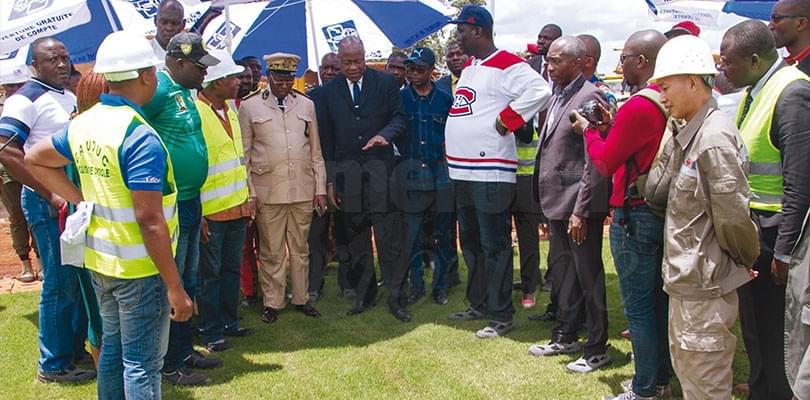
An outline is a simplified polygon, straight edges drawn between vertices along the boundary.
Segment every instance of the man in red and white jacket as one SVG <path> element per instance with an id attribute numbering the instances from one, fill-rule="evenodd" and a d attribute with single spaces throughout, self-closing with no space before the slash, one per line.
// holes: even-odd
<path id="1" fill-rule="evenodd" d="M 449 315 L 452 320 L 468 320 L 490 318 L 490 323 L 475 335 L 483 339 L 501 336 L 514 328 L 514 309 L 511 298 L 513 270 L 512 263 L 510 207 L 514 197 L 517 163 L 516 145 L 512 132 L 518 130 L 546 104 L 552 94 L 549 85 L 522 58 L 495 47 L 493 39 L 493 22 L 491 14 L 481 6 L 466 6 L 457 19 L 449 22 L 458 25 L 458 37 L 464 52 L 470 56 L 458 82 L 446 127 L 446 154 L 450 177 L 455 185 L 462 249 L 468 269 L 468 283 L 467 296 L 470 306 L 467 310 Z"/>

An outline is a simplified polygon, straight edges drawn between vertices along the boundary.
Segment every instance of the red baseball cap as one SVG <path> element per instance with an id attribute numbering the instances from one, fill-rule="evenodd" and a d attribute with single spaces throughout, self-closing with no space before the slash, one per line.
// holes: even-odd
<path id="1" fill-rule="evenodd" d="M 665 33 L 666 38 L 671 38 L 677 36 L 681 34 L 689 34 L 694 36 L 699 37 L 701 31 L 699 27 L 693 21 L 685 20 L 673 25 L 671 29 Z"/>

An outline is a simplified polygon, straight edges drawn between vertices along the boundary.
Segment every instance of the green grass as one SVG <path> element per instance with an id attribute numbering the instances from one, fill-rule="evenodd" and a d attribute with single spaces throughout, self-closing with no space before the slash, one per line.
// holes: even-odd
<path id="1" fill-rule="evenodd" d="M 279 321 L 270 326 L 259 321 L 259 308 L 244 310 L 243 326 L 256 330 L 254 336 L 232 339 L 235 348 L 222 354 L 226 367 L 211 371 L 212 384 L 207 387 L 184 389 L 163 385 L 164 399 L 374 399 L 597 399 L 620 390 L 620 382 L 632 376 L 632 364 L 629 360 L 630 342 L 617 336 L 626 325 L 619 301 L 618 283 L 606 243 L 605 247 L 612 364 L 604 369 L 585 375 L 567 373 L 564 366 L 577 356 L 565 356 L 540 359 L 526 355 L 529 344 L 548 341 L 551 324 L 529 321 L 527 316 L 546 307 L 547 295 L 542 292 L 535 310 L 527 312 L 519 308 L 519 294 L 515 292 L 517 329 L 504 338 L 483 341 L 474 338 L 474 331 L 484 325 L 481 321 L 455 322 L 447 320 L 448 313 L 465 309 L 463 287 L 452 290 L 448 306 L 437 306 L 427 299 L 411 308 L 415 320 L 407 324 L 398 322 L 386 312 L 384 301 L 372 310 L 356 317 L 344 316 L 351 304 L 338 296 L 334 269 L 330 269 L 324 296 L 315 304 L 325 316 L 312 320 L 292 311 L 282 312 Z M 38 293 L 0 295 L 0 341 L 5 349 L 0 354 L 0 399 L 95 399 L 95 384 L 73 385 L 42 384 L 35 381 L 38 354 L 36 325 Z M 738 355 L 734 365 L 734 383 L 743 382 L 748 368 L 738 333 Z"/>

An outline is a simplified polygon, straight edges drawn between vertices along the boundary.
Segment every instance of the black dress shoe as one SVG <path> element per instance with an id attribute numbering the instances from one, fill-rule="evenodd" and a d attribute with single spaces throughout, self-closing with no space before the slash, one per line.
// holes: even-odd
<path id="1" fill-rule="evenodd" d="M 556 321 L 556 313 L 548 311 L 541 315 L 540 314 L 530 315 L 527 319 L 534 321 L 542 321 L 546 322 L 551 321 Z"/>
<path id="2" fill-rule="evenodd" d="M 222 340 L 223 341 L 208 343 L 206 347 L 209 352 L 223 352 L 232 348 L 234 346 L 226 341 Z"/>
<path id="3" fill-rule="evenodd" d="M 347 311 L 346 315 L 349 316 L 357 315 L 362 313 L 368 309 L 367 307 L 363 306 L 356 306 Z"/>
<path id="4" fill-rule="evenodd" d="M 407 309 L 403 308 L 399 308 L 397 309 L 391 309 L 390 311 L 393 316 L 398 320 L 402 322 L 410 322 L 412 317 L 411 316 Z"/>
<path id="5" fill-rule="evenodd" d="M 515 290 L 522 290 L 522 282 L 520 281 L 513 281 L 512 285 L 512 289 Z"/>
<path id="6" fill-rule="evenodd" d="M 230 337 L 241 337 L 248 336 L 253 334 L 253 330 L 248 328 L 239 328 L 235 330 L 226 330 L 224 333 L 225 336 Z"/>
<path id="7" fill-rule="evenodd" d="M 301 305 L 295 305 L 295 310 L 302 313 L 307 316 L 310 317 L 320 317 L 321 313 L 316 309 L 308 303 L 307 304 Z"/>
<path id="8" fill-rule="evenodd" d="M 278 320 L 278 310 L 274 309 L 270 307 L 265 307 L 261 317 L 261 320 L 266 323 L 270 324 Z"/>
<path id="9" fill-rule="evenodd" d="M 210 369 L 220 367 L 223 365 L 223 361 L 221 359 L 212 357 L 206 357 L 201 353 L 196 350 L 184 360 L 184 365 L 189 368 L 202 369 Z"/>
<path id="10" fill-rule="evenodd" d="M 412 293 L 407 299 L 407 304 L 409 305 L 413 305 L 417 303 L 421 298 L 425 296 L 425 291 L 419 291 Z"/>
<path id="11" fill-rule="evenodd" d="M 356 289 L 355 289 L 348 288 L 343 290 L 343 297 L 347 299 L 352 299 L 356 298 Z"/>
<path id="12" fill-rule="evenodd" d="M 448 303 L 449 301 L 445 290 L 438 290 L 434 291 L 432 296 L 434 300 L 435 303 L 439 305 L 444 305 Z"/>

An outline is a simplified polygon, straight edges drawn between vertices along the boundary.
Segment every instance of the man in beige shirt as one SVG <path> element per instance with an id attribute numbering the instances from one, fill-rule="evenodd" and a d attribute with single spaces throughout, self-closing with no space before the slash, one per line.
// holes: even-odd
<path id="1" fill-rule="evenodd" d="M 681 383 L 684 399 L 731 399 L 732 363 L 736 346 L 736 338 L 732 331 L 738 315 L 738 299 L 736 289 L 751 279 L 750 269 L 759 255 L 759 241 L 756 228 L 749 217 L 749 202 L 751 195 L 744 166 L 746 157 L 743 142 L 732 120 L 718 108 L 710 88 L 717 72 L 709 45 L 695 36 L 681 36 L 668 41 L 659 51 L 652 80 L 661 88 L 661 100 L 673 118 L 684 120 L 687 124 L 673 132 L 671 151 L 660 158 L 668 167 L 669 187 L 665 224 L 663 271 L 664 289 L 669 295 L 669 341 L 673 368 Z"/>
<path id="2" fill-rule="evenodd" d="M 325 167 L 321 151 L 314 105 L 307 97 L 291 90 L 300 58 L 293 54 L 276 53 L 264 57 L 267 66 L 269 87 L 260 94 L 247 99 L 241 105 L 239 119 L 242 130 L 250 194 L 256 201 L 258 212 L 256 219 L 259 236 L 260 281 L 264 299 L 263 321 L 269 324 L 277 320 L 279 311 L 285 307 L 286 267 L 289 262 L 292 285 L 292 302 L 296 310 L 312 317 L 321 315 L 307 300 L 309 251 L 307 243 L 313 209 L 319 213 L 327 211 Z"/>

